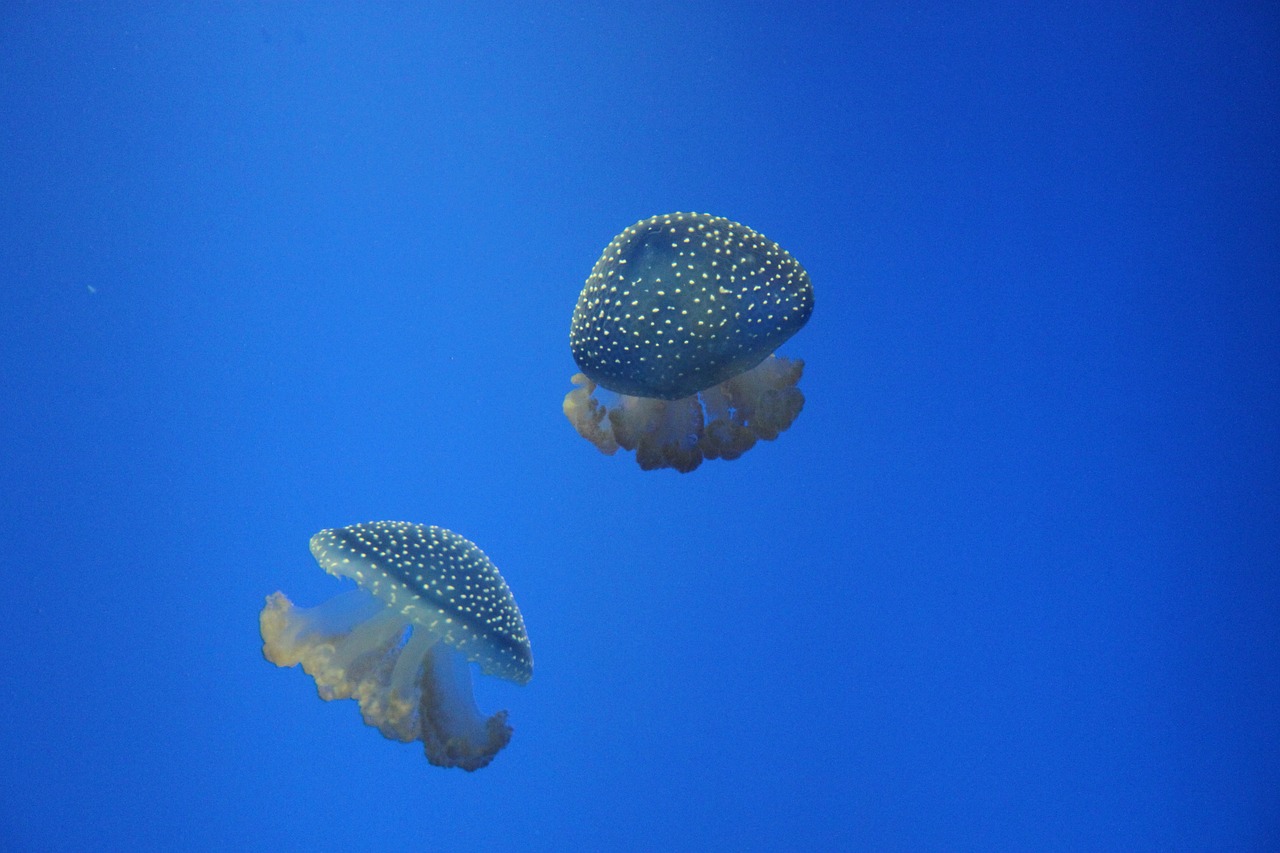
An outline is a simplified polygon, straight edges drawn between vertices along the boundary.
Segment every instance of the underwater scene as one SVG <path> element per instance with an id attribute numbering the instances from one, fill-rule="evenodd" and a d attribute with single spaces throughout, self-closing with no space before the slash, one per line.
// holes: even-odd
<path id="1" fill-rule="evenodd" d="M 0 851 L 1275 851 L 1280 845 L 1280 11 L 1267 4 L 925 3 L 14 3 L 0 9 L 0 477 L 6 594 L 0 604 Z"/>

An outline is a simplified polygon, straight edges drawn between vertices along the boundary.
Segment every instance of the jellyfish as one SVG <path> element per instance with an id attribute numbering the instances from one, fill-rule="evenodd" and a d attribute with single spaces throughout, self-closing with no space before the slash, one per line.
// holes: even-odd
<path id="1" fill-rule="evenodd" d="M 706 459 L 736 459 L 762 439 L 771 441 L 792 425 L 805 403 L 798 385 L 804 361 L 776 356 L 775 350 L 807 323 L 813 308 L 813 291 L 807 272 L 787 251 L 749 227 L 722 217 L 696 213 L 671 213 L 642 220 L 615 237 L 595 265 L 579 297 L 570 328 L 570 348 L 580 372 L 570 378 L 575 387 L 564 399 L 563 412 L 581 436 L 610 456 L 620 448 L 634 452 L 641 469 L 673 468 L 681 472 L 693 471 Z"/>
<path id="2" fill-rule="evenodd" d="M 312 608 L 295 607 L 281 591 L 269 596 L 259 618 L 265 658 L 281 668 L 299 664 L 314 679 L 322 700 L 356 698 L 365 723 L 378 729 L 387 738 L 404 742 L 421 741 L 430 764 L 473 771 L 487 765 L 513 736 L 504 710 L 485 718 L 477 708 L 472 689 L 470 662 L 477 663 L 482 673 L 525 685 L 532 677 L 532 658 L 523 618 L 507 584 L 489 558 L 471 541 L 446 529 L 403 522 L 379 521 L 320 531 L 310 539 L 311 554 L 327 573 L 353 579 L 359 586 Z"/>

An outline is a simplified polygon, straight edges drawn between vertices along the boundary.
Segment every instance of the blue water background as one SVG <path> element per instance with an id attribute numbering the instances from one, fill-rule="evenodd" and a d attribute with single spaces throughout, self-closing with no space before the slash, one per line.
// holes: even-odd
<path id="1" fill-rule="evenodd" d="M 0 13 L 0 567 L 0 848 L 7 850 L 1280 850 L 1280 28 L 1274 3 L 99 4 L 8 2 Z M 804 414 L 780 440 L 682 477 L 598 454 L 559 412 L 571 372 L 567 327 L 578 291 L 603 245 L 637 218 L 675 210 L 709 211 L 745 222 L 788 248 L 812 274 L 817 310 L 783 352 L 806 360 Z M 471 775 L 429 767 L 417 745 L 393 744 L 361 724 L 353 702 L 321 703 L 309 678 L 261 659 L 256 612 L 276 588 L 309 605 L 344 588 L 314 566 L 306 542 L 320 528 L 382 518 L 443 524 L 479 542 L 505 574 L 525 614 L 537 666 L 528 687 L 479 681 L 481 707 L 510 709 L 515 739 L 490 767 Z"/>

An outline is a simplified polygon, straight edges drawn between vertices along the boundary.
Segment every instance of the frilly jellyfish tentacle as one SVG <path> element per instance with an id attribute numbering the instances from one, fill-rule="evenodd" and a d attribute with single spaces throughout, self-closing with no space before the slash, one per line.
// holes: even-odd
<path id="1" fill-rule="evenodd" d="M 576 388 L 567 394 L 563 403 L 563 411 L 580 435 L 590 441 L 603 453 L 610 455 L 615 454 L 619 446 L 613 435 L 609 422 L 605 418 L 608 410 L 593 397 L 597 385 L 580 372 L 570 378 Z"/>
<path id="2" fill-rule="evenodd" d="M 487 717 L 480 712 L 474 699 L 469 662 L 462 655 L 445 645 L 438 643 L 430 648 L 423 663 L 424 672 L 420 702 L 424 723 L 421 733 L 425 753 L 432 764 L 475 770 L 488 764 L 497 753 L 510 742 L 513 730 L 507 723 L 507 711 L 500 711 Z"/>
<path id="3" fill-rule="evenodd" d="M 668 467 L 684 473 L 696 469 L 704 459 L 736 459 L 761 440 L 773 441 L 794 422 L 804 405 L 804 396 L 795 385 L 802 375 L 803 361 L 770 356 L 751 370 L 691 397 L 670 401 L 620 395 L 617 404 L 610 406 L 593 396 L 598 386 L 587 379 L 565 398 L 565 411 L 591 412 L 585 423 L 569 417 L 580 434 L 610 454 L 620 447 L 635 452 L 638 465 L 645 470 Z"/>
<path id="4" fill-rule="evenodd" d="M 298 608 L 280 591 L 270 596 L 259 620 L 264 643 L 264 656 L 279 667 L 299 664 L 315 680 L 318 694 L 326 701 L 355 697 L 366 723 L 379 729 L 387 737 L 404 741 L 416 739 L 407 731 L 406 719 L 416 712 L 416 695 L 389 681 L 389 676 L 400 663 L 405 623 L 369 593 L 355 589 L 312 608 Z M 335 630 L 345 622 L 350 626 L 344 630 Z"/>
<path id="5" fill-rule="evenodd" d="M 804 405 L 804 396 L 796 386 L 803 374 L 803 360 L 773 357 L 764 361 L 754 369 L 722 384 L 722 388 L 736 411 L 736 419 L 743 424 L 758 438 L 773 441 L 795 421 Z"/>
<path id="6" fill-rule="evenodd" d="M 266 658 L 280 666 L 302 665 L 304 671 L 315 679 L 319 696 L 327 701 L 354 697 L 358 703 L 365 723 L 378 729 L 386 738 L 406 742 L 421 739 L 429 762 L 438 766 L 475 770 L 487 765 L 512 738 L 505 710 L 486 718 L 480 714 L 474 700 L 469 663 L 463 655 L 431 637 L 427 631 L 415 630 L 407 643 L 402 642 L 408 623 L 367 592 L 356 589 L 313 608 L 297 608 L 279 591 L 271 596 L 260 617 Z M 362 621 L 355 622 L 347 633 L 334 633 L 334 624 L 373 611 Z"/>

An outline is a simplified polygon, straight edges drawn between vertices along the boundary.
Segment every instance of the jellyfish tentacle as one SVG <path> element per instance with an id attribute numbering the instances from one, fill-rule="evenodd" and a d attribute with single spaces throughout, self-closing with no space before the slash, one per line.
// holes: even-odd
<path id="1" fill-rule="evenodd" d="M 581 436 L 591 442 L 603 453 L 611 455 L 617 452 L 619 446 L 606 415 L 607 409 L 593 396 L 597 385 L 581 373 L 577 373 L 570 379 L 576 387 L 566 395 L 563 404 L 563 412 Z"/>
<path id="2" fill-rule="evenodd" d="M 434 765 L 474 771 L 489 764 L 499 751 L 508 744 L 512 736 L 512 728 L 507 723 L 507 711 L 499 711 L 487 717 L 480 713 L 474 699 L 469 664 L 464 657 L 444 644 L 435 644 L 424 658 L 419 705 L 421 719 L 425 721 L 421 731 L 421 738 L 427 758 Z"/>
<path id="3" fill-rule="evenodd" d="M 588 398 L 595 411 L 604 412 L 602 419 L 616 448 L 635 452 L 637 464 L 643 471 L 669 467 L 683 473 L 695 470 L 704 459 L 738 459 L 760 440 L 772 441 L 793 424 L 804 405 L 804 396 L 795 385 L 803 372 L 803 361 L 770 356 L 750 371 L 686 399 L 669 401 L 620 395 L 613 406 L 593 397 Z M 571 395 L 587 389 L 594 395 L 598 387 L 588 380 Z"/>

